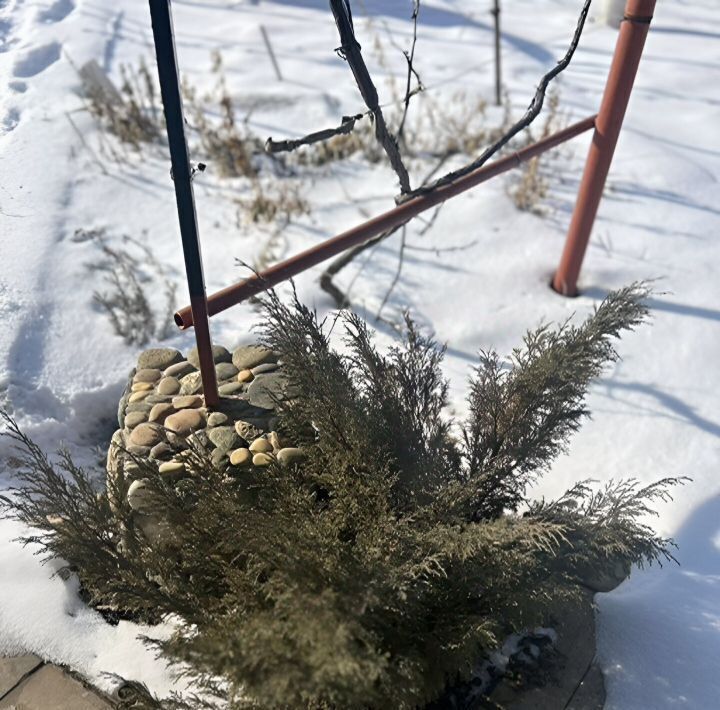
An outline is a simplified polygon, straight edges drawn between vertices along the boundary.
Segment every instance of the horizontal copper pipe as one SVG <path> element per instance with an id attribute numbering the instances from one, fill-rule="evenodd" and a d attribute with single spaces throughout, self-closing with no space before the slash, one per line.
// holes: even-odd
<path id="1" fill-rule="evenodd" d="M 208 296 L 208 315 L 213 316 L 302 272 L 355 246 L 362 244 L 388 230 L 403 224 L 427 210 L 523 163 L 595 127 L 596 116 L 590 116 L 531 145 L 425 194 L 420 195 L 378 216 L 247 279 Z M 174 314 L 175 321 L 182 330 L 193 326 L 191 307 L 185 307 Z"/>

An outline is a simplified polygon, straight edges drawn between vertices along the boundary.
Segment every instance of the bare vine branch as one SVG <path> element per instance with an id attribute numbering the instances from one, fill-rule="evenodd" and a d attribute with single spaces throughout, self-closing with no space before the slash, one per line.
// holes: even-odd
<path id="1" fill-rule="evenodd" d="M 525 114 L 505 134 L 489 147 L 474 161 L 456 170 L 449 173 L 433 182 L 401 196 L 398 201 L 403 202 L 419 195 L 426 194 L 433 191 L 439 187 L 446 185 L 474 171 L 482 166 L 492 157 L 505 146 L 521 131 L 529 126 L 537 117 L 542 109 L 547 89 L 551 81 L 561 73 L 570 63 L 579 43 L 592 0 L 586 0 L 580 14 L 573 38 L 565 55 L 552 69 L 543 76 Z"/>
<path id="2" fill-rule="evenodd" d="M 311 145 L 320 142 L 325 141 L 337 136 L 350 134 L 353 130 L 356 123 L 367 115 L 362 113 L 351 116 L 344 116 L 339 127 L 321 130 L 307 135 L 302 138 L 274 141 L 272 137 L 268 138 L 265 144 L 265 151 L 272 154 L 292 151 L 302 146 Z"/>
<path id="3" fill-rule="evenodd" d="M 409 175 L 401 156 L 397 141 L 389 132 L 379 101 L 377 90 L 368 71 L 361 51 L 361 47 L 355 36 L 349 0 L 330 0 L 330 4 L 340 36 L 341 46 L 337 51 L 340 56 L 348 62 L 364 101 L 372 114 L 375 124 L 376 137 L 386 153 L 393 169 L 398 177 L 402 194 L 408 194 L 411 190 Z"/>

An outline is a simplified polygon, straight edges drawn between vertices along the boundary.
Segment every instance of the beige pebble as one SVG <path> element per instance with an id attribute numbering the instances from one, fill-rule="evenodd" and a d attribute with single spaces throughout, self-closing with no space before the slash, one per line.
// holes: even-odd
<path id="1" fill-rule="evenodd" d="M 137 479 L 130 484 L 127 493 L 127 499 L 128 503 L 133 510 L 138 511 L 146 510 L 152 507 L 154 502 L 154 497 L 148 489 L 145 479 Z"/>
<path id="2" fill-rule="evenodd" d="M 273 461 L 273 457 L 267 453 L 259 452 L 261 453 L 255 453 L 252 460 L 253 465 L 259 467 L 266 466 L 270 465 Z"/>
<path id="3" fill-rule="evenodd" d="M 138 383 L 142 382 L 149 383 L 153 383 L 160 379 L 162 375 L 161 371 L 158 369 L 139 369 L 135 374 L 133 378 L 133 382 Z"/>
<path id="4" fill-rule="evenodd" d="M 253 441 L 248 449 L 254 453 L 268 453 L 272 452 L 273 448 L 271 443 L 265 439 L 259 438 Z"/>
<path id="5" fill-rule="evenodd" d="M 161 431 L 157 426 L 150 423 L 143 423 L 134 428 L 130 436 L 129 440 L 132 445 L 151 447 L 160 442 L 162 435 Z"/>
<path id="6" fill-rule="evenodd" d="M 194 371 L 195 369 L 191 364 L 186 361 L 183 361 L 172 365 L 169 367 L 162 373 L 165 377 L 169 376 L 176 377 L 182 377 Z"/>
<path id="7" fill-rule="evenodd" d="M 147 420 L 147 414 L 148 413 L 144 412 L 137 411 L 126 414 L 124 421 L 125 427 L 132 429 L 139 425 Z"/>
<path id="8" fill-rule="evenodd" d="M 160 394 L 165 395 L 172 395 L 177 394 L 180 390 L 180 383 L 176 378 L 172 377 L 165 377 L 157 384 L 157 390 Z"/>
<path id="9" fill-rule="evenodd" d="M 252 452 L 248 449 L 244 448 L 240 448 L 233 451 L 230 455 L 230 463 L 234 466 L 246 466 L 250 464 L 253 460 L 253 456 Z"/>
<path id="10" fill-rule="evenodd" d="M 228 421 L 228 416 L 221 412 L 213 412 L 208 416 L 207 421 L 208 426 L 214 427 L 224 424 Z"/>
<path id="11" fill-rule="evenodd" d="M 200 408 L 203 404 L 203 398 L 198 395 L 185 395 L 173 398 L 172 403 L 175 409 Z"/>
<path id="12" fill-rule="evenodd" d="M 201 428 L 204 424 L 204 420 L 198 409 L 183 409 L 167 417 L 165 421 L 165 427 L 172 432 L 182 435 L 190 434 L 194 430 Z"/>
<path id="13" fill-rule="evenodd" d="M 148 421 L 153 422 L 162 422 L 167 416 L 175 411 L 175 409 L 171 403 L 159 403 L 153 406 L 149 414 Z"/>
<path id="14" fill-rule="evenodd" d="M 239 372 L 237 378 L 239 383 L 246 383 L 252 381 L 254 378 L 252 371 L 248 369 L 246 369 Z"/>
<path id="15" fill-rule="evenodd" d="M 185 465 L 181 462 L 173 460 L 161 464 L 158 469 L 159 473 L 164 474 L 168 474 L 177 473 L 185 471 Z"/>
<path id="16" fill-rule="evenodd" d="M 132 393 L 127 402 L 130 404 L 144 400 L 150 393 L 150 391 L 137 391 Z"/>
<path id="17" fill-rule="evenodd" d="M 148 382 L 137 382 L 132 385 L 131 390 L 132 392 L 145 391 L 149 391 L 153 389 L 153 384 Z"/>

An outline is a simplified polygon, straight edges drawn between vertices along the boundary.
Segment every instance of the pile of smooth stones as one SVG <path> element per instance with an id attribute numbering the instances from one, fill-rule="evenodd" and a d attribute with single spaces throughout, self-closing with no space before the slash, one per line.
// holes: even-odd
<path id="1" fill-rule="evenodd" d="M 134 521 L 152 544 L 168 531 L 161 514 L 155 510 L 138 461 L 157 467 L 158 472 L 172 481 L 179 481 L 191 474 L 186 465 L 192 449 L 200 447 L 209 451 L 213 465 L 221 475 L 238 475 L 245 469 L 265 467 L 276 461 L 285 467 L 303 459 L 303 452 L 283 441 L 276 431 L 275 404 L 292 395 L 276 353 L 258 345 L 244 345 L 231 352 L 222 346 L 212 347 L 221 399 L 220 405 L 210 412 L 204 405 L 197 349 L 191 350 L 186 358 L 177 350 L 170 348 L 153 348 L 140 353 L 136 369 L 132 370 L 118 409 L 119 428 L 113 435 L 107 458 L 108 480 L 116 482 L 122 477 Z M 119 486 L 108 486 L 111 505 L 116 505 L 111 492 Z"/>

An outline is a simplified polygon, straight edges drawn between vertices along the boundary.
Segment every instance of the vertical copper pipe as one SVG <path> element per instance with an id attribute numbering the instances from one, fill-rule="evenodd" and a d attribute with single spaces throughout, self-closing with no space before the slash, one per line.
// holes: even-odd
<path id="1" fill-rule="evenodd" d="M 598 117 L 563 254 L 552 284 L 555 291 L 567 296 L 577 295 L 577 282 L 612 160 L 657 0 L 628 0 Z"/>
<path id="2" fill-rule="evenodd" d="M 188 285 L 200 363 L 200 367 L 206 406 L 211 407 L 218 405 L 219 397 L 209 326 L 208 309 L 200 248 L 190 163 L 184 125 L 184 120 L 171 11 L 170 0 L 150 0 L 150 9 L 162 98 L 166 122 L 172 170 Z"/>

